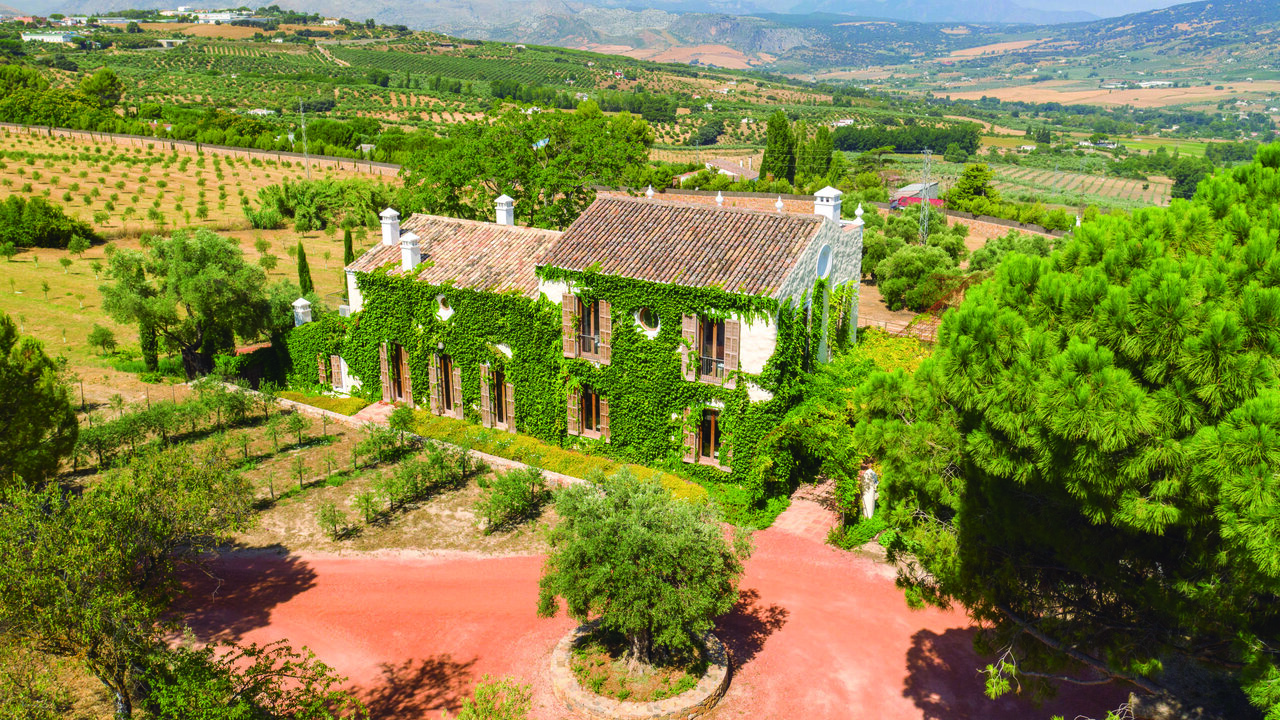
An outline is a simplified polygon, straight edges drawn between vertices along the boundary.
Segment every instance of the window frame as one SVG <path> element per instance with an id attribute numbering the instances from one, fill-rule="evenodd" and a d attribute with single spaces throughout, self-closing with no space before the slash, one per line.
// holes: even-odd
<path id="1" fill-rule="evenodd" d="M 711 466 L 720 469 L 727 469 L 721 461 L 723 442 L 723 433 L 720 423 L 722 411 L 718 408 L 703 408 L 699 414 L 695 445 L 695 460 L 697 464 Z M 703 455 L 705 435 L 710 415 L 711 443 L 711 455 Z"/>
<path id="2" fill-rule="evenodd" d="M 439 351 L 436 355 L 437 373 L 439 389 L 439 415 L 452 415 L 455 411 L 455 406 L 457 399 L 453 397 L 453 385 L 452 380 L 454 365 L 453 356 Z"/>
<path id="3" fill-rule="evenodd" d="M 582 384 L 579 390 L 579 430 L 582 437 L 597 439 L 603 437 L 601 417 L 601 395 L 598 390 L 587 384 Z M 593 427 L 588 427 L 588 417 L 594 417 Z"/>
<path id="4" fill-rule="evenodd" d="M 727 334 L 725 321 L 699 315 L 697 319 L 697 334 L 696 338 L 697 360 L 697 379 L 702 382 L 716 384 L 723 382 L 727 374 L 726 367 L 726 356 Z M 702 354 L 707 347 L 706 332 L 709 326 L 713 334 L 718 333 L 718 342 L 713 340 L 710 349 L 713 354 L 709 356 Z M 705 372 L 710 366 L 711 372 Z"/>
<path id="5" fill-rule="evenodd" d="M 597 361 L 601 359 L 600 347 L 601 339 L 600 301 L 596 300 L 587 303 L 578 298 L 578 318 L 575 329 L 575 341 L 577 345 L 577 353 L 579 357 Z M 587 342 L 591 343 L 592 349 L 587 349 Z M 589 332 L 592 328 L 595 332 Z"/>
<path id="6" fill-rule="evenodd" d="M 506 415 L 506 396 L 507 392 L 505 374 L 501 369 L 495 369 L 490 372 L 489 385 L 489 391 L 491 395 L 490 411 L 492 418 L 493 426 L 498 429 L 506 430 L 510 428 L 510 420 Z"/>

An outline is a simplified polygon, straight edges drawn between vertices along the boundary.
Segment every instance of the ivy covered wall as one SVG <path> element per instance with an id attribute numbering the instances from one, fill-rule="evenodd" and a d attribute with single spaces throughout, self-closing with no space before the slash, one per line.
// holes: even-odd
<path id="1" fill-rule="evenodd" d="M 562 307 L 544 296 L 534 301 L 517 294 L 499 294 L 425 283 L 399 273 L 396 264 L 355 276 L 365 300 L 363 309 L 348 319 L 329 314 L 292 331 L 288 341 L 295 368 L 290 380 L 304 384 L 316 383 L 316 354 L 341 354 L 368 397 L 380 397 L 380 344 L 397 343 L 407 350 L 416 403 L 427 406 L 429 366 L 436 352 L 448 352 L 461 372 L 464 417 L 479 422 L 480 366 L 485 362 L 503 371 L 514 387 L 515 420 L 518 431 L 564 446 L 676 472 L 697 481 L 716 495 L 737 522 L 750 522 L 762 512 L 772 515 L 791 488 L 773 486 L 789 475 L 759 470 L 789 465 L 790 459 L 758 457 L 764 438 L 800 399 L 803 382 L 828 323 L 825 282 L 815 283 L 813 311 L 802 296 L 797 302 L 730 293 L 717 288 L 695 288 L 646 282 L 591 272 L 541 268 L 537 273 L 545 283 L 567 283 L 582 301 L 606 300 L 612 307 L 612 351 L 610 365 L 562 357 Z M 777 329 L 775 350 L 758 376 L 739 372 L 733 387 L 689 381 L 682 376 L 682 316 L 686 314 L 751 323 L 769 322 Z M 685 422 L 694 423 L 708 406 L 720 407 L 724 449 L 729 450 L 729 471 L 683 462 Z M 586 382 L 609 401 L 609 441 L 567 435 L 567 395 Z M 646 335 L 634 317 L 644 307 L 660 318 L 656 336 Z M 446 321 L 439 319 L 438 297 L 444 296 L 453 312 Z M 768 399 L 751 402 L 748 387 L 760 388 Z M 510 358 L 498 346 L 510 349 Z"/>
<path id="2" fill-rule="evenodd" d="M 761 440 L 799 399 L 802 381 L 810 361 L 809 329 L 802 299 L 799 307 L 767 297 L 732 294 L 716 288 L 698 288 L 652 283 L 596 273 L 540 268 L 539 275 L 544 281 L 567 283 L 582 302 L 605 300 L 612 306 L 611 364 L 601 365 L 582 359 L 562 359 L 567 389 L 589 384 L 609 400 L 609 441 L 566 436 L 566 444 L 608 454 L 619 459 L 665 468 L 692 477 L 720 497 L 736 520 L 746 520 L 771 497 L 788 490 L 762 486 L 753 470 Z M 722 319 L 738 318 L 744 323 L 770 321 L 777 325 L 776 349 L 759 376 L 740 373 L 734 388 L 686 380 L 682 374 L 682 316 L 686 314 Z M 724 446 L 730 453 L 730 473 L 707 466 L 683 462 L 685 422 L 696 422 L 705 406 L 723 406 L 720 419 Z M 658 333 L 650 339 L 634 318 L 641 308 L 648 308 L 659 317 Z M 747 395 L 749 383 L 772 394 L 772 399 L 752 403 Z M 822 328 L 821 316 L 814 327 Z"/>
<path id="3" fill-rule="evenodd" d="M 426 408 L 429 389 L 429 364 L 437 351 L 449 354 L 461 372 L 464 414 L 467 419 L 479 422 L 480 366 L 486 362 L 503 372 L 513 385 L 516 429 L 550 442 L 559 442 L 565 431 L 565 398 L 560 371 L 560 308 L 546 301 L 535 302 L 517 294 L 498 294 L 424 283 L 395 271 L 397 266 L 391 265 L 373 272 L 356 274 L 364 302 L 364 309 L 352 316 L 342 353 L 351 373 L 360 378 L 367 396 L 380 397 L 380 345 L 384 342 L 401 344 L 408 353 L 415 403 Z M 439 297 L 444 296 L 454 313 L 444 322 L 437 315 Z M 500 344 L 510 348 L 511 358 L 499 349 Z"/>

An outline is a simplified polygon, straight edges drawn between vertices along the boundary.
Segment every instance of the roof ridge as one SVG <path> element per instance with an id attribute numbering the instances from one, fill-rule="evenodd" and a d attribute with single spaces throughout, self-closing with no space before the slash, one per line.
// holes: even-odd
<path id="1" fill-rule="evenodd" d="M 750 215 L 793 220 L 817 224 L 821 223 L 824 217 L 815 213 L 808 213 L 768 211 L 739 207 L 728 207 L 699 202 L 695 203 L 656 198 L 639 197 L 635 198 L 612 195 L 598 197 L 597 202 L 621 202 L 630 204 L 649 205 L 658 205 L 676 208 L 683 208 L 706 212 L 719 212 Z"/>
<path id="2" fill-rule="evenodd" d="M 504 225 L 491 221 L 461 218 L 424 213 L 413 213 L 406 220 L 402 221 L 402 228 L 412 222 L 420 218 L 425 220 L 436 221 L 475 226 L 491 227 L 501 231 L 514 231 L 556 235 L 563 234 L 562 230 L 551 229 L 517 225 Z"/>

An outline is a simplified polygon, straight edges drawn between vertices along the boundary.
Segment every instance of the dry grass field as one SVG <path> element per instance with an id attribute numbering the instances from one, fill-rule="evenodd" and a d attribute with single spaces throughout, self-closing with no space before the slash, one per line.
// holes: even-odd
<path id="1" fill-rule="evenodd" d="M 255 199 L 259 187 L 306 176 L 303 168 L 253 164 L 246 160 L 153 152 L 63 138 L 0 134 L 0 197 L 15 193 L 46 197 L 70 214 L 93 224 L 114 249 L 141 249 L 143 233 L 166 233 L 182 227 L 204 227 L 237 240 L 250 263 L 259 261 L 256 240 L 265 240 L 279 261 L 267 280 L 296 279 L 296 263 L 290 252 L 301 239 L 318 292 L 334 307 L 341 302 L 342 234 L 317 232 L 300 235 L 290 230 L 251 230 L 240 208 L 239 192 Z M 24 332 L 44 342 L 51 354 L 66 356 L 69 371 L 83 379 L 87 402 L 102 402 L 117 392 L 130 401 L 142 401 L 147 394 L 169 396 L 170 389 L 138 382 L 135 372 L 120 372 L 86 340 L 95 323 L 112 329 L 122 349 L 137 349 L 136 328 L 115 324 L 102 313 L 99 291 L 108 248 L 100 243 L 78 257 L 68 251 L 42 248 L 24 249 L 8 262 L 0 261 L 0 309 L 18 321 Z M 358 252 L 373 241 L 373 236 L 357 228 L 354 241 Z M 196 208 L 203 192 L 209 217 L 198 218 Z M 165 220 L 163 226 L 147 215 L 153 209 Z M 72 262 L 63 268 L 63 258 Z"/>
<path id="2" fill-rule="evenodd" d="M 954 91 L 947 93 L 954 99 L 976 100 L 984 96 L 995 97 L 1005 101 L 1022 102 L 1102 105 L 1107 106 L 1129 105 L 1137 107 L 1162 107 L 1199 102 L 1214 102 L 1226 98 L 1255 97 L 1271 97 L 1280 91 L 1280 81 L 1262 81 L 1224 86 L 1196 86 L 1185 88 L 1110 89 L 1093 88 L 1081 89 L 1076 81 L 1050 81 L 1006 87 L 975 90 Z"/>

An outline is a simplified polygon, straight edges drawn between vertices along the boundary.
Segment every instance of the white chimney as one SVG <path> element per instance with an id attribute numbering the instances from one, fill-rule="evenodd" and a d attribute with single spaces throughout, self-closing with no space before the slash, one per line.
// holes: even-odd
<path id="1" fill-rule="evenodd" d="M 382 244 L 393 246 L 398 243 L 400 235 L 400 216 L 398 212 L 390 207 L 380 213 L 382 232 Z"/>
<path id="2" fill-rule="evenodd" d="M 407 271 L 413 270 L 421 261 L 421 251 L 418 242 L 418 236 L 411 231 L 400 237 L 401 258 L 402 270 Z"/>
<path id="3" fill-rule="evenodd" d="M 841 222 L 842 202 L 842 192 L 835 188 L 828 186 L 815 193 L 814 213 L 837 222 Z"/>
<path id="4" fill-rule="evenodd" d="M 311 303 L 304 298 L 300 297 L 292 303 L 295 327 L 305 324 L 312 321 L 312 310 Z"/>
<path id="5" fill-rule="evenodd" d="M 496 214 L 496 223 L 500 225 L 515 226 L 514 213 L 514 199 L 504 194 L 495 200 Z"/>

